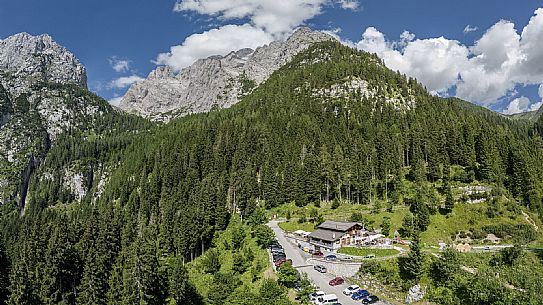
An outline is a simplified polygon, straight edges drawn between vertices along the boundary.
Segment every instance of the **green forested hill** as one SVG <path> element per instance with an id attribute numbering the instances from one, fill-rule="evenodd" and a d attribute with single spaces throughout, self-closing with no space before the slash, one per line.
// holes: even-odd
<path id="1" fill-rule="evenodd" d="M 45 182 L 37 175 L 32 179 L 30 208 L 22 218 L 3 205 L 1 227 L 10 264 L 9 304 L 162 304 L 186 299 L 175 297 L 194 292 L 190 285 L 168 285 L 168 278 L 185 283 L 187 275 L 180 262 L 190 262 L 208 248 L 218 248 L 219 232 L 227 228 L 232 213 L 240 213 L 247 231 L 264 222 L 263 209 L 293 201 L 299 206 L 321 201 L 339 201 L 365 205 L 386 196 L 394 206 L 414 201 L 403 182 L 407 179 L 422 185 L 425 181 L 454 180 L 469 182 L 476 180 L 503 188 L 522 205 L 543 216 L 543 148 L 541 139 L 528 124 L 513 121 L 483 108 L 455 99 L 444 99 L 432 96 L 416 81 L 387 69 L 376 56 L 353 50 L 334 42 L 320 43 L 300 54 L 232 108 L 183 118 L 156 128 L 125 118 L 105 118 L 95 122 L 93 132 L 75 131 L 58 140 L 57 148 L 52 148 L 40 173 L 54 172 L 67 165 L 94 169 L 106 161 L 116 164 L 97 200 L 86 199 L 80 204 L 57 205 L 73 199 L 62 195 L 54 184 Z M 195 303 L 238 304 L 239 293 L 226 294 L 222 299 L 212 295 L 191 298 Z M 233 284 L 220 273 L 211 280 L 211 291 Z M 220 245 L 236 255 L 250 257 L 242 247 Z M 461 169 L 452 176 L 449 169 L 453 165 Z M 239 276 L 247 276 L 247 269 L 237 270 Z"/>

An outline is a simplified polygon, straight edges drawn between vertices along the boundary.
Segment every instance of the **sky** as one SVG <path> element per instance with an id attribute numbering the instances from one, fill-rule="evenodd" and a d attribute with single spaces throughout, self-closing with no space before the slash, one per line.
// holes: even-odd
<path id="1" fill-rule="evenodd" d="M 247 47 L 254 48 L 272 41 L 284 39 L 300 26 L 308 26 L 315 30 L 327 31 L 347 45 L 366 51 L 377 53 L 390 68 L 417 78 L 434 94 L 442 96 L 456 96 L 500 112 L 515 113 L 537 109 L 543 102 L 543 11 L 543 1 L 467 0 L 444 1 L 426 0 L 161 0 L 101 0 L 85 1 L 63 0 L 0 0 L 0 40 L 22 31 L 35 35 L 47 33 L 75 54 L 87 68 L 89 89 L 113 103 L 117 102 L 131 84 L 144 78 L 158 65 L 168 65 L 178 72 L 198 59 Z"/>

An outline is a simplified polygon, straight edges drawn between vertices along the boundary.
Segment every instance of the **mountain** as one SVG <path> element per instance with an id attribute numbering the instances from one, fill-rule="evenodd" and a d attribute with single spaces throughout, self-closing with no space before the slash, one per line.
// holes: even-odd
<path id="1" fill-rule="evenodd" d="M 536 111 L 531 111 L 520 113 L 515 114 L 508 116 L 511 118 L 515 120 L 523 120 L 531 122 L 536 122 L 539 118 L 541 115 L 542 111 L 541 109 Z"/>
<path id="2" fill-rule="evenodd" d="M 69 132 L 89 132 L 94 128 L 93 124 L 110 116 L 121 116 L 107 102 L 86 90 L 86 70 L 77 58 L 64 47 L 59 45 L 48 35 L 33 36 L 26 33 L 22 33 L 0 40 L 0 204 L 14 200 L 23 208 L 27 198 L 27 192 L 32 175 L 44 162 L 49 150 L 54 147 L 57 140 Z M 65 173 L 60 177 L 51 173 L 43 173 L 42 180 L 62 179 L 66 188 L 80 200 L 87 190 L 87 177 L 81 174 L 82 170 L 72 167 L 63 169 Z"/>
<path id="3" fill-rule="evenodd" d="M 238 102 L 240 98 L 244 96 L 264 81 L 276 70 L 286 63 L 295 55 L 316 42 L 332 40 L 332 36 L 305 28 L 300 28 L 285 41 L 276 41 L 255 50 L 249 49 L 243 49 L 230 53 L 225 56 L 213 56 L 197 61 L 177 74 L 168 67 L 159 67 L 150 73 L 147 79 L 132 85 L 118 106 L 125 111 L 160 121 L 167 121 L 173 118 L 184 116 L 188 114 L 206 112 L 216 108 L 227 108 Z"/>
<path id="4" fill-rule="evenodd" d="M 16 160 L 38 159 L 32 171 L 14 167 L 7 171 L 27 182 L 28 202 L 24 215 L 16 213 L 13 200 L 0 208 L 0 257 L 10 257 L 9 268 L 0 268 L 0 279 L 10 278 L 8 304 L 257 304 L 285 294 L 284 287 L 273 286 L 262 277 L 269 263 L 265 247 L 257 247 L 253 239 L 266 234 L 264 225 L 269 215 L 283 208 L 301 223 L 307 224 L 307 213 L 345 218 L 349 214 L 331 214 L 339 208 L 364 220 L 388 215 L 394 229 L 445 231 L 444 225 L 450 217 L 461 230 L 483 236 L 491 231 L 503 237 L 520 236 L 523 244 L 540 244 L 543 237 L 526 219 L 534 218 L 539 225 L 543 209 L 543 145 L 532 127 L 456 98 L 445 99 L 429 94 L 419 82 L 391 70 L 375 55 L 348 48 L 335 41 L 321 41 L 299 52 L 227 109 L 188 115 L 160 125 L 115 111 L 80 85 L 39 83 L 26 93 L 13 98 L 9 90 L 0 90 L 4 114 L 11 132 L 39 140 L 19 150 Z M 477 275 L 462 271 L 459 263 L 452 268 L 433 264 L 436 258 L 429 255 L 421 259 L 430 297 L 454 295 L 456 299 L 443 304 L 499 304 L 513 300 L 521 304 L 541 304 L 540 283 L 543 265 L 533 253 L 524 253 L 531 270 L 506 265 L 509 252 L 476 260 Z M 49 116 L 39 112 L 41 101 L 50 101 L 50 95 L 67 108 L 71 128 L 51 132 L 46 128 Z M 373 264 L 369 271 L 389 274 L 396 287 L 408 289 L 415 281 L 400 274 L 402 259 L 393 259 L 384 267 Z M 493 190 L 481 204 L 467 202 L 460 188 L 482 186 Z M 455 271 L 446 284 L 431 280 L 438 267 Z M 82 177 L 84 194 L 72 191 L 65 177 Z M 92 115 L 72 110 L 75 104 L 86 109 L 94 103 L 106 107 Z M 468 209 L 473 215 L 467 222 L 454 217 Z M 443 212 L 442 201 L 453 200 L 453 205 Z M 517 289 L 501 289 L 502 279 Z M 454 242 L 449 235 L 439 235 L 441 240 Z M 43 93 L 46 98 L 25 98 Z M 257 293 L 267 297 L 247 299 Z M 273 304 L 290 304 L 285 299 Z M 501 279 L 495 276 L 498 267 Z"/>
<path id="5" fill-rule="evenodd" d="M 38 82 L 43 82 L 69 84 L 75 84 L 86 88 L 87 77 L 85 68 L 73 54 L 69 52 L 66 48 L 56 43 L 49 35 L 45 34 L 37 36 L 33 36 L 27 33 L 21 33 L 12 36 L 0 41 L 0 70 L 3 73 L 9 73 L 10 77 L 3 76 L 2 81 L 2 85 L 9 90 L 11 95 L 16 97 L 29 90 L 32 85 Z"/>

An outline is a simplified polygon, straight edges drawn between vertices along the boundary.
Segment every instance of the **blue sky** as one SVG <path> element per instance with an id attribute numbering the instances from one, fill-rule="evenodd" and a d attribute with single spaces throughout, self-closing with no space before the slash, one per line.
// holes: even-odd
<path id="1" fill-rule="evenodd" d="M 171 65 L 178 70 L 194 59 L 207 56 L 214 52 L 224 53 L 225 49 L 249 46 L 285 37 L 297 26 L 308 25 L 314 29 L 334 31 L 344 42 L 365 50 L 376 51 L 390 67 L 432 82 L 436 78 L 435 71 L 420 71 L 412 66 L 421 62 L 407 54 L 426 52 L 436 43 L 441 46 L 445 43 L 447 52 L 453 52 L 456 57 L 439 62 L 429 62 L 430 67 L 445 64 L 458 65 L 457 69 L 438 74 L 457 74 L 468 69 L 475 71 L 481 67 L 486 69 L 483 74 L 467 73 L 461 75 L 462 79 L 472 77 L 471 83 L 458 88 L 460 96 L 499 111 L 505 111 L 515 98 L 517 104 L 510 111 L 528 110 L 530 105 L 541 102 L 538 89 L 543 80 L 539 71 L 528 71 L 531 77 L 518 77 L 519 71 L 507 72 L 507 76 L 499 75 L 483 59 L 476 62 L 475 57 L 491 58 L 494 45 L 481 46 L 479 53 L 467 54 L 470 63 L 457 56 L 459 52 L 469 51 L 488 29 L 495 26 L 496 37 L 512 37 L 507 25 L 512 23 L 518 36 L 534 16 L 534 12 L 543 5 L 541 1 L 467 0 L 455 1 L 355 0 L 179 0 L 177 4 L 175 0 L 109 0 L 80 1 L 68 0 L 0 0 L 0 39 L 22 31 L 34 34 L 48 33 L 58 42 L 73 52 L 87 68 L 90 89 L 107 99 L 122 95 L 130 82 L 145 76 L 156 66 L 155 62 Z M 438 95 L 457 94 L 456 79 L 430 85 Z M 477 77 L 496 80 L 483 89 L 474 81 Z M 210 38 L 203 51 L 199 39 L 191 39 L 191 34 L 204 33 L 193 38 Z M 400 43 L 400 36 L 405 30 L 415 36 L 405 35 L 404 44 Z M 228 43 L 239 36 L 247 36 L 247 39 Z M 528 42 L 536 34 L 518 39 Z M 443 41 L 426 39 L 445 37 Z M 464 32 L 467 25 L 474 31 Z M 533 54 L 534 60 L 539 60 L 538 54 Z M 479 89 L 481 94 L 470 94 Z M 497 26 L 500 20 L 508 21 Z M 509 78 L 505 85 L 503 77 Z M 181 46 L 173 51 L 172 46 Z M 288 3 L 283 8 L 280 3 Z M 504 87 L 497 91 L 496 86 Z"/>

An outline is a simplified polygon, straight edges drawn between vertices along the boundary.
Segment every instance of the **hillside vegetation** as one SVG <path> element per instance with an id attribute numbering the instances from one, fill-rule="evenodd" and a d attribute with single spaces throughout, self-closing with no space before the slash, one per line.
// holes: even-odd
<path id="1" fill-rule="evenodd" d="M 10 263 L 8 304 L 189 304 L 182 296 L 194 294 L 189 300 L 195 304 L 220 304 L 229 300 L 210 293 L 212 287 L 234 293 L 230 300 L 234 304 L 249 290 L 256 301 L 263 293 L 271 291 L 278 304 L 284 304 L 284 290 L 272 281 L 249 281 L 262 276 L 262 254 L 246 236 L 247 246 L 233 249 L 227 236 L 233 234 L 232 225 L 239 225 L 246 235 L 266 221 L 266 211 L 288 202 L 297 207 L 326 204 L 349 205 L 353 211 L 367 205 L 377 216 L 384 211 L 402 211 L 401 221 L 408 213 L 414 220 L 404 233 L 416 239 L 419 231 L 432 232 L 430 216 L 436 224 L 446 226 L 446 214 L 463 213 L 452 190 L 456 183 L 480 182 L 500 190 L 496 197 L 504 214 L 509 206 L 525 208 L 539 217 L 543 214 L 543 147 L 541 139 L 528 124 L 516 122 L 490 111 L 456 99 L 444 99 L 432 96 L 416 81 L 386 68 L 376 56 L 350 49 L 335 42 L 319 43 L 301 53 L 232 108 L 183 118 L 162 126 L 152 127 L 127 118 L 96 121 L 98 130 L 74 131 L 59 140 L 58 149 L 52 148 L 42 172 L 51 172 L 59 180 L 62 166 L 93 168 L 105 163 L 115 164 L 98 196 L 88 194 L 80 204 L 69 204 L 71 197 L 61 197 L 54 184 L 44 183 L 39 175 L 32 178 L 30 205 L 23 217 L 9 205 L 2 206 L 0 227 Z M 253 251 L 253 258 L 233 277 L 226 275 L 236 268 L 230 267 L 233 256 L 252 257 L 246 251 Z M 218 250 L 219 272 L 212 276 L 201 265 Z M 473 304 L 503 304 L 494 302 L 471 299 Z M 233 214 L 240 214 L 240 224 L 232 224 Z M 244 288 L 233 289 L 242 283 Z"/>

